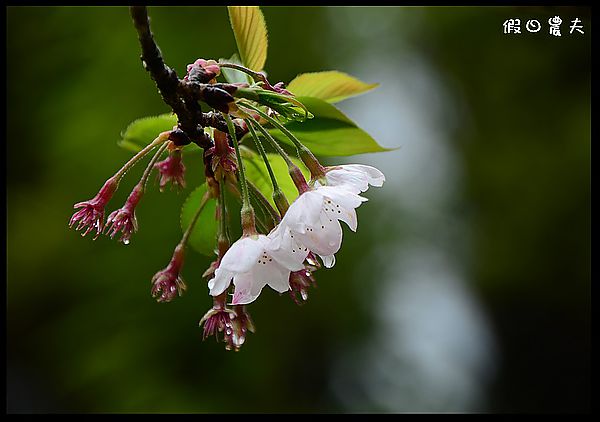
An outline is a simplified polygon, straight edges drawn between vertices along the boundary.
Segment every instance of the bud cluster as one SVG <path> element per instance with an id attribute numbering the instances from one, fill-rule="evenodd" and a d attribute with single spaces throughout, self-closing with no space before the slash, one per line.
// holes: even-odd
<path id="1" fill-rule="evenodd" d="M 187 66 L 187 73 L 180 83 L 188 101 L 201 100 L 221 115 L 208 114 L 192 126 L 203 129 L 202 125 L 214 127 L 203 153 L 207 190 L 193 218 L 166 267 L 155 274 L 151 281 L 151 295 L 159 302 L 171 302 L 186 291 L 182 270 L 187 243 L 202 210 L 208 201 L 216 201 L 218 205 L 215 217 L 218 229 L 214 240 L 216 257 L 205 272 L 209 294 L 213 297 L 213 306 L 200 320 L 203 339 L 213 335 L 224 342 L 227 350 L 238 350 L 245 343 L 248 332 L 256 331 L 246 306 L 258 298 L 266 285 L 280 294 L 287 292 L 296 304 L 306 303 L 310 287 L 316 287 L 315 272 L 321 268 L 332 268 L 335 263 L 335 255 L 341 247 L 343 233 L 341 221 L 353 231 L 357 229 L 356 209 L 367 199 L 359 195 L 372 186 L 382 186 L 385 176 L 375 168 L 358 164 L 323 167 L 317 159 L 283 124 L 291 120 L 302 122 L 314 116 L 281 82 L 271 85 L 263 72 L 255 72 L 240 65 L 201 59 Z M 183 152 L 195 135 L 184 130 L 184 125 L 179 124 L 173 130 L 159 134 L 157 138 L 125 164 L 115 175 L 108 179 L 94 198 L 75 204 L 76 211 L 68 224 L 85 235 L 94 230 L 94 239 L 104 232 L 112 239 L 119 234 L 119 241 L 127 245 L 138 228 L 136 209 L 142 198 L 151 172 L 156 170 L 161 193 L 168 184 L 182 190 L 186 185 Z M 240 130 L 250 135 L 263 159 L 272 183 L 274 208 L 259 188 L 246 179 L 245 161 L 240 153 Z M 105 209 L 126 172 L 156 147 L 143 175 L 122 207 L 112 212 L 104 223 Z M 289 176 L 297 188 L 298 197 L 290 203 L 283 192 L 260 139 L 259 133 L 287 163 Z M 240 219 L 243 235 L 231 244 L 226 194 L 235 196 L 242 203 Z M 267 129 L 276 128 L 288 137 L 310 174 L 309 181 Z M 250 74 L 255 79 L 255 84 L 229 84 L 216 81 L 224 66 Z M 169 155 L 159 162 L 164 152 Z"/>

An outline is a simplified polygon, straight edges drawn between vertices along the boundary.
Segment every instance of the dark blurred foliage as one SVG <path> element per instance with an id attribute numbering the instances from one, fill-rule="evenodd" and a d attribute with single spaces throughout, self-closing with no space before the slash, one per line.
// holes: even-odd
<path id="1" fill-rule="evenodd" d="M 140 63 L 138 41 L 126 7 L 8 7 L 7 12 L 7 408 L 11 412 L 302 412 L 350 410 L 332 389 L 333 368 L 345 352 L 366 342 L 377 327 L 374 299 L 392 256 L 383 256 L 371 267 L 363 260 L 368 251 L 404 244 L 419 229 L 406 215 L 385 210 L 387 197 L 372 188 L 366 195 L 371 200 L 359 210 L 360 222 L 358 234 L 347 233 L 334 270 L 317 272 L 318 286 L 304 307 L 267 289 L 249 309 L 258 328 L 239 353 L 227 352 L 212 339 L 203 342 L 197 323 L 212 303 L 201 275 L 211 260 L 188 250 L 183 274 L 189 286 L 187 293 L 170 304 L 158 304 L 150 297 L 150 278 L 166 265 L 180 237 L 179 209 L 186 194 L 203 180 L 200 153 L 186 156 L 188 188 L 181 194 L 150 189 L 138 210 L 140 229 L 127 248 L 104 237 L 92 242 L 66 227 L 74 203 L 91 197 L 130 154 L 116 146 L 120 131 L 136 118 L 168 111 Z M 460 98 L 461 109 L 441 113 L 451 127 L 447 145 L 459 159 L 463 179 L 453 198 L 448 216 L 459 216 L 469 229 L 457 235 L 470 238 L 469 258 L 464 260 L 468 282 L 490 323 L 497 347 L 496 369 L 477 410 L 496 412 L 584 412 L 590 408 L 590 244 L 591 210 L 590 179 L 591 17 L 587 8 L 449 8 L 362 8 L 345 13 L 377 29 L 379 17 L 386 18 L 385 36 L 420 53 L 443 79 L 449 93 Z M 264 7 L 270 36 L 267 69 L 273 81 L 290 81 L 297 73 L 345 67 L 351 60 L 360 62 L 372 46 L 360 40 L 358 28 L 331 25 L 340 9 L 312 7 Z M 167 63 L 180 73 L 197 58 L 229 57 L 236 47 L 224 7 L 150 7 L 152 27 Z M 540 34 L 503 35 L 501 22 L 511 17 L 546 19 L 559 13 L 563 18 L 563 38 Z M 362 411 L 437 411 L 426 407 L 382 407 L 367 401 L 355 404 Z M 124 181 L 110 206 L 121 203 L 143 169 L 135 169 Z M 568 35 L 566 19 L 584 18 L 585 36 Z M 403 50 L 387 52 L 402 69 Z M 388 154 L 399 158 L 410 145 Z M 434 157 L 423 174 L 437 167 Z M 360 116 L 353 116 L 361 126 L 369 126 Z M 355 75 L 373 83 L 368 73 Z M 348 101 L 358 104 L 371 94 Z M 376 95 L 385 96 L 385 84 Z"/>

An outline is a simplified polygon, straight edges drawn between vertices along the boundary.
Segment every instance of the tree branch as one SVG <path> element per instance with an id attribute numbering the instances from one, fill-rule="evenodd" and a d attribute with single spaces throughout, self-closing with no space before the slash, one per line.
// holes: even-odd
<path id="1" fill-rule="evenodd" d="M 130 13 L 137 32 L 142 51 L 141 59 L 145 69 L 149 72 L 157 87 L 165 103 L 169 105 L 178 118 L 180 127 L 190 140 L 196 143 L 203 148 L 210 147 L 210 140 L 205 137 L 203 129 L 202 121 L 196 121 L 197 114 L 190 111 L 188 107 L 191 104 L 186 104 L 179 95 L 179 88 L 181 83 L 175 71 L 165 64 L 162 55 L 150 29 L 150 24 L 146 6 L 130 6 Z M 201 107 L 196 104 L 197 109 Z"/>
<path id="2" fill-rule="evenodd" d="M 143 6 L 130 6 L 130 13 L 137 32 L 142 51 L 141 58 L 143 66 L 155 82 L 163 100 L 177 116 L 179 130 L 173 133 L 173 141 L 180 146 L 192 141 L 204 149 L 212 147 L 212 140 L 205 133 L 203 128 L 206 126 L 213 127 L 226 133 L 228 132 L 226 121 L 221 114 L 212 112 L 206 113 L 202 112 L 198 99 L 218 108 L 221 102 L 226 103 L 233 100 L 230 94 L 238 88 L 230 84 L 200 84 L 196 82 L 179 79 L 175 71 L 165 64 L 160 50 L 151 31 L 147 8 Z M 245 127 L 235 124 L 236 134 L 239 139 L 248 131 Z"/>

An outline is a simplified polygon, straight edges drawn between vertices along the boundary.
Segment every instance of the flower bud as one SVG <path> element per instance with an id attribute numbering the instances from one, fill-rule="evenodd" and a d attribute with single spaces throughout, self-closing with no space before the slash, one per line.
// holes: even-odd
<path id="1" fill-rule="evenodd" d="M 111 240 L 121 230 L 122 234 L 119 240 L 126 245 L 129 244 L 131 235 L 138 230 L 138 225 L 135 213 L 135 208 L 139 202 L 144 192 L 144 185 L 141 183 L 135 186 L 123 207 L 111 213 L 107 219 L 106 226 L 106 232 L 110 234 Z"/>
<path id="2" fill-rule="evenodd" d="M 216 82 L 215 78 L 220 75 L 220 68 L 215 60 L 210 60 L 198 59 L 192 64 L 187 65 L 187 73 L 183 80 L 192 82 L 205 83 L 212 83 Z"/>
<path id="3" fill-rule="evenodd" d="M 152 279 L 152 285 L 151 294 L 159 302 L 171 302 L 177 295 L 181 296 L 186 289 L 186 286 L 183 280 L 180 276 L 180 271 L 183 264 L 184 252 L 185 247 L 180 243 L 175 249 L 174 253 L 171 260 L 166 268 L 156 273 Z"/>
<path id="4" fill-rule="evenodd" d="M 96 230 L 95 240 L 102 232 L 104 227 L 104 215 L 105 207 L 118 187 L 119 181 L 118 177 L 114 176 L 107 180 L 96 196 L 90 200 L 77 203 L 74 205 L 74 209 L 81 208 L 80 210 L 74 213 L 69 222 L 69 227 L 73 227 L 77 222 L 76 230 L 85 229 L 82 233 L 82 237 L 94 229 Z"/>
<path id="5" fill-rule="evenodd" d="M 182 152 L 179 148 L 175 148 L 170 150 L 169 157 L 162 161 L 155 163 L 154 166 L 159 171 L 159 188 L 161 192 L 164 191 L 165 186 L 171 181 L 172 186 L 176 186 L 180 189 L 185 188 L 185 167 L 182 161 Z"/>

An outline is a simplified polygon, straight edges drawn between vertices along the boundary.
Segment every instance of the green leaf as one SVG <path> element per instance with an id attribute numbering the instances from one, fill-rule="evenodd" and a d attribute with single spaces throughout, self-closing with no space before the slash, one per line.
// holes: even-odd
<path id="1" fill-rule="evenodd" d="M 120 147 L 134 152 L 138 152 L 146 146 L 158 136 L 162 132 L 172 130 L 177 124 L 177 116 L 171 113 L 166 113 L 156 116 L 150 116 L 141 118 L 134 121 L 120 134 L 122 138 L 117 143 Z M 203 150 L 197 148 L 184 148 L 181 150 L 187 154 L 192 154 Z M 205 127 L 204 130 L 212 138 L 214 129 L 210 127 Z"/>
<path id="2" fill-rule="evenodd" d="M 216 210 L 216 201 L 213 199 L 209 199 L 201 213 L 189 237 L 188 244 L 194 249 L 202 254 L 212 257 L 215 253 L 217 229 Z M 183 205 L 181 210 L 180 221 L 183 233 L 187 229 L 200 205 L 201 201 L 207 190 L 207 185 L 204 183 L 190 193 Z"/>
<path id="3" fill-rule="evenodd" d="M 256 90 L 255 92 L 258 97 L 257 102 L 264 106 L 266 106 L 277 112 L 278 116 L 286 120 L 293 120 L 302 122 L 313 117 L 313 116 L 303 104 L 294 97 L 273 92 L 266 90 Z"/>
<path id="4" fill-rule="evenodd" d="M 268 44 L 266 23 L 263 14 L 258 6 L 228 6 L 229 17 L 236 41 L 239 53 L 243 63 L 247 67 L 255 71 L 262 71 L 266 61 Z"/>
<path id="5" fill-rule="evenodd" d="M 367 84 L 345 73 L 337 71 L 325 71 L 321 72 L 307 73 L 298 75 L 288 84 L 287 89 L 297 96 L 302 96 L 318 98 L 326 101 L 332 103 L 338 102 L 350 97 L 362 94 L 380 85 L 378 84 Z"/>
<path id="6" fill-rule="evenodd" d="M 254 184 L 269 201 L 274 207 L 275 205 L 272 198 L 273 190 L 271 181 L 265 164 L 260 154 L 256 154 L 250 157 L 244 157 L 244 162 L 247 179 Z M 289 174 L 287 165 L 279 154 L 271 153 L 266 154 L 279 186 L 286 196 L 290 203 L 298 196 L 298 192 Z M 301 161 L 295 157 L 291 157 L 292 161 L 300 168 L 307 179 L 310 179 L 310 174 Z M 262 143 L 267 143 L 264 139 Z"/>
<path id="7" fill-rule="evenodd" d="M 171 113 L 167 113 L 156 116 L 143 117 L 132 122 L 121 134 L 121 139 L 118 143 L 118 145 L 134 152 L 138 152 L 156 138 L 162 132 L 170 130 L 177 124 L 177 116 Z"/>
<path id="8" fill-rule="evenodd" d="M 317 98 L 307 97 L 296 97 L 299 101 L 303 103 L 314 116 L 312 119 L 301 122 L 291 122 L 285 125 L 299 140 L 315 154 L 326 156 L 347 156 L 357 154 L 388 151 L 393 149 L 382 147 L 367 133 L 356 125 L 356 124 L 333 105 Z M 271 134 L 282 142 L 293 145 L 287 136 L 277 129 L 268 129 Z"/>
<path id="9" fill-rule="evenodd" d="M 228 83 L 251 83 L 253 82 L 249 76 L 249 75 L 234 69 L 223 67 L 221 69 L 223 76 Z M 235 53 L 228 59 L 220 59 L 219 62 L 232 63 L 242 65 L 242 63 L 237 53 Z"/>

